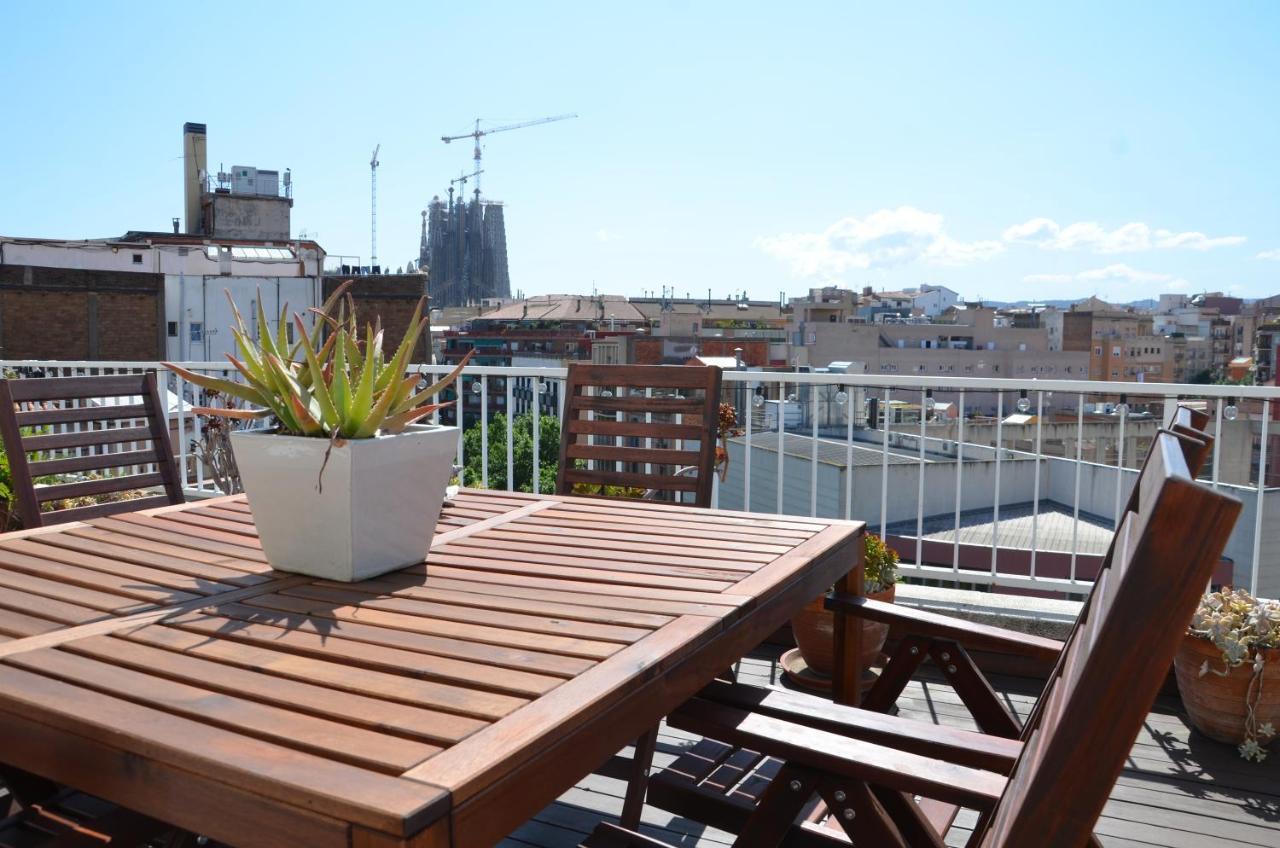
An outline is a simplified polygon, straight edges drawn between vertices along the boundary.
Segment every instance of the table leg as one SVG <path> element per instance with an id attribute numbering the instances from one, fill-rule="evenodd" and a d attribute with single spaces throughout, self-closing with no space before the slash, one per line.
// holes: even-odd
<path id="1" fill-rule="evenodd" d="M 860 662 L 863 640 L 863 630 L 862 621 L 837 608 L 833 613 L 834 660 L 833 699 L 836 703 L 857 706 L 860 699 L 860 687 L 863 670 Z M 835 594 L 857 597 L 864 596 L 864 546 L 860 543 L 855 546 L 856 553 L 855 561 L 849 572 L 835 584 Z"/>
<path id="2" fill-rule="evenodd" d="M 655 725 L 637 739 L 634 748 L 632 767 L 620 820 L 621 826 L 634 831 L 639 827 L 646 795 L 649 771 L 655 750 L 659 727 Z"/>

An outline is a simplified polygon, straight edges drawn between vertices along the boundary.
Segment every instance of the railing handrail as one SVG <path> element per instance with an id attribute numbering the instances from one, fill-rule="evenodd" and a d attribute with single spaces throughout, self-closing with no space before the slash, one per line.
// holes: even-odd
<path id="1" fill-rule="evenodd" d="M 882 531 L 909 512 L 917 523 L 915 559 L 902 565 L 904 574 L 962 582 L 1084 591 L 1089 582 L 1076 571 L 1081 515 L 1114 512 L 1118 524 L 1125 483 L 1131 480 L 1152 420 L 1158 427 L 1182 398 L 1206 399 L 1215 441 L 1209 485 L 1229 488 L 1251 506 L 1253 515 L 1238 527 L 1229 556 L 1236 558 L 1238 579 L 1248 579 L 1255 590 L 1265 562 L 1269 585 L 1275 585 L 1280 556 L 1264 544 L 1263 527 L 1278 517 L 1268 449 L 1275 429 L 1272 401 L 1280 401 L 1280 387 L 927 375 L 744 370 L 726 370 L 723 377 L 740 412 L 743 435 L 723 491 L 712 496 L 741 500 L 744 509 L 814 516 L 836 509 L 851 517 L 857 491 L 857 514 Z M 539 442 L 539 415 L 563 415 L 565 366 L 469 366 L 460 421 L 480 424 L 480 453 L 490 455 L 489 425 L 500 412 L 532 414 L 534 468 L 559 446 Z M 878 463 L 858 464 L 859 490 L 850 471 L 841 482 L 824 475 L 819 500 L 819 450 L 830 456 L 829 440 L 845 447 L 846 468 L 853 469 L 855 444 L 875 449 L 875 442 L 853 434 L 865 429 L 866 401 L 924 403 L 940 394 L 955 402 L 960 417 L 931 421 L 926 418 L 878 426 L 880 486 L 864 478 Z M 216 494 L 192 445 L 205 429 L 191 408 L 202 396 L 176 374 L 165 383 L 183 399 L 173 414 L 179 432 L 175 444 L 192 496 Z M 1040 504 L 1045 499 L 1073 507 L 1070 571 L 1055 575 L 1038 566 Z M 161 370 L 156 360 L 0 360 L 0 368 L 57 375 Z M 1015 558 L 1005 565 L 1000 527 L 1009 521 L 999 510 L 1021 499 L 1036 504 L 1030 516 L 1029 572 L 1023 573 Z M 991 507 L 990 566 L 976 572 L 971 550 L 962 569 L 960 531 L 963 511 Z M 1163 406 L 1165 416 L 1126 414 L 1122 406 L 1108 421 L 1116 430 L 1089 436 L 1089 457 L 1084 454 L 1086 426 L 1098 422 L 1086 411 L 1095 399 L 1124 395 L 1130 404 Z M 953 517 L 952 563 L 949 568 L 927 553 L 923 522 L 930 509 Z M 772 499 L 752 498 L 752 466 L 774 481 Z M 187 369 L 224 375 L 235 373 L 230 361 L 187 361 Z M 807 458 L 783 449 L 790 434 L 810 438 Z M 513 487 L 513 427 L 506 428 L 507 488 Z M 409 365 L 410 370 L 435 375 L 449 372 L 453 364 Z M 996 427 L 978 432 L 965 412 L 979 412 Z M 1033 414 L 1025 425 L 1007 419 L 1020 405 Z M 970 462 L 991 450 L 995 467 L 986 470 Z M 458 430 L 458 464 L 472 454 Z M 1249 417 L 1240 421 L 1228 398 L 1241 407 L 1250 400 Z M 481 463 L 483 485 L 505 485 L 490 478 L 488 461 Z M 776 448 L 777 457 L 762 458 L 752 446 Z M 955 438 L 939 434 L 938 426 L 955 425 Z M 874 521 L 874 489 L 879 488 L 879 522 Z M 1062 413 L 1070 405 L 1076 430 L 1058 431 L 1073 424 Z M 1233 434 L 1232 450 L 1222 450 L 1222 436 Z M 910 446 L 890 443 L 895 435 L 914 440 Z M 972 496 L 979 487 L 991 492 L 992 500 Z M 911 457 L 908 463 L 889 462 L 891 454 Z M 808 480 L 807 506 L 802 503 L 805 476 Z M 1065 472 L 1052 459 L 1075 466 Z M 1074 440 L 1074 458 L 1063 450 Z M 1030 402 L 1013 402 L 1018 392 Z"/>
<path id="2" fill-rule="evenodd" d="M 1124 394 L 1168 398 L 1184 396 L 1280 401 L 1280 386 L 1255 386 L 1220 384 L 1159 383 L 1024 378 L 974 377 L 892 374 L 770 371 L 744 369 L 724 371 L 723 379 L 729 383 L 754 382 L 860 386 L 897 389 L 944 389 L 952 391 L 983 392 L 1027 390 L 1092 395 Z M 158 360 L 22 360 L 0 359 L 0 368 L 163 369 Z M 468 365 L 464 373 L 482 376 L 541 377 L 556 379 L 566 376 L 567 368 L 563 366 L 482 366 Z M 185 361 L 178 363 L 192 370 L 228 370 L 233 367 L 227 361 Z M 448 372 L 453 366 L 448 364 L 414 363 L 408 368 L 431 373 Z"/>

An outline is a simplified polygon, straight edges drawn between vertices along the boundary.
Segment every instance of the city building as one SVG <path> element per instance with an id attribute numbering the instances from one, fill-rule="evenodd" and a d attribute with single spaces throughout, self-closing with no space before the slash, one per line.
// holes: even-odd
<path id="1" fill-rule="evenodd" d="M 543 295 L 509 303 L 469 319 L 458 328 L 445 330 L 440 336 L 440 352 L 443 363 L 455 363 L 472 350 L 472 366 L 561 367 L 574 360 L 614 364 L 630 361 L 627 340 L 646 329 L 649 320 L 624 298 L 616 296 Z M 508 411 L 505 377 L 482 382 L 478 377 L 465 377 L 461 382 L 463 425 L 468 426 L 481 419 L 486 398 L 489 415 Z M 533 377 L 514 377 L 511 382 L 511 415 L 529 413 L 536 398 L 542 414 L 557 414 L 559 407 L 559 382 L 547 380 L 535 389 Z M 455 420 L 453 409 L 444 414 L 450 424 Z"/>
<path id="2" fill-rule="evenodd" d="M 626 361 L 642 364 L 679 364 L 699 355 L 738 358 L 752 368 L 778 368 L 787 366 L 787 327 L 790 310 L 779 302 L 727 298 L 699 300 L 664 298 L 634 298 L 629 301 L 648 321 L 648 332 L 629 339 L 631 353 Z"/>
<path id="3" fill-rule="evenodd" d="M 231 171 L 210 172 L 207 151 L 207 129 L 205 124 L 187 122 L 183 128 L 185 234 L 217 238 L 256 241 L 288 241 L 291 235 L 290 213 L 293 205 L 291 172 L 286 168 L 282 182 L 279 171 L 240 165 L 232 166 Z"/>

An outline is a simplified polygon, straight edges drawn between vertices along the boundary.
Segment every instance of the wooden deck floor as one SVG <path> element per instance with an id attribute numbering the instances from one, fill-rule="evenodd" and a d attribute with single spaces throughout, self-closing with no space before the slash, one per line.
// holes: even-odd
<path id="1" fill-rule="evenodd" d="M 1280 847 L 1280 751 L 1261 764 L 1243 762 L 1232 749 L 1191 733 L 1175 699 L 1158 702 L 1133 748 L 1127 768 L 1119 780 L 1096 831 L 1108 848 L 1160 847 L 1195 848 L 1217 844 Z M 583 781 L 501 843 L 504 848 L 571 848 L 601 819 L 616 820 L 622 806 L 623 781 L 596 775 Z M 902 715 L 941 724 L 973 728 L 973 723 L 949 685 L 925 680 L 913 683 L 899 703 Z M 683 848 L 715 848 L 732 843 L 730 835 L 647 806 L 644 816 L 644 832 Z M 762 651 L 745 660 L 739 673 L 743 681 L 764 684 L 779 680 L 776 652 Z M 1015 712 L 1024 717 L 1038 692 L 1025 681 L 999 680 L 994 682 Z M 693 737 L 664 727 L 654 765 L 663 767 L 694 741 Z M 963 814 L 947 837 L 948 845 L 963 846 L 975 816 Z"/>

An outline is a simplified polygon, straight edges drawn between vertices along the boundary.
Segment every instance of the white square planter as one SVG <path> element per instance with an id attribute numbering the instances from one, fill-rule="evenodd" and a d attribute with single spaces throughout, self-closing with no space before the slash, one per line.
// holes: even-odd
<path id="1" fill-rule="evenodd" d="M 334 445 L 325 464 L 328 439 L 283 435 L 262 431 L 237 431 L 230 434 L 233 450 L 267 560 L 275 569 L 343 581 L 357 581 L 423 561 L 428 553 L 456 454 L 458 428 L 417 424 L 396 435 L 344 440 Z"/>

